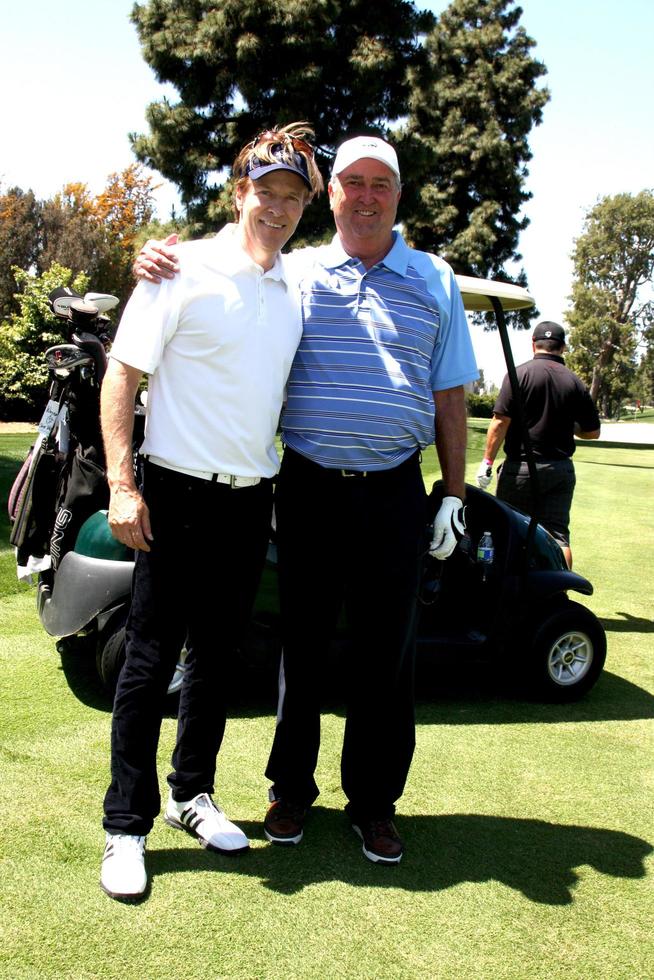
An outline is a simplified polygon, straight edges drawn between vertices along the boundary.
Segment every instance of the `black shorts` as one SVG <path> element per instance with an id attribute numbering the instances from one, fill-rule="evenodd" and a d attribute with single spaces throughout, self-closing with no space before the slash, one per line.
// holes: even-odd
<path id="1" fill-rule="evenodd" d="M 570 511 L 576 480 L 574 466 L 570 459 L 553 461 L 537 461 L 536 466 L 540 492 L 540 510 L 538 516 L 539 523 L 563 546 L 569 546 L 570 534 L 569 527 Z M 501 465 L 498 476 L 497 497 L 524 513 L 532 517 L 534 508 L 527 462 L 506 460 Z"/>

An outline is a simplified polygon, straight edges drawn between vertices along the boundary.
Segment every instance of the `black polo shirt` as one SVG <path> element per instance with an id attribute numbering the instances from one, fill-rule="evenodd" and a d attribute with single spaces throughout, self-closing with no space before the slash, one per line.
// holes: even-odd
<path id="1" fill-rule="evenodd" d="M 578 423 L 581 431 L 593 431 L 600 428 L 599 415 L 587 388 L 579 378 L 566 367 L 562 356 L 551 354 L 538 354 L 530 361 L 518 366 L 516 371 L 523 399 L 524 413 L 535 457 L 544 460 L 557 460 L 571 457 L 575 453 L 574 422 Z M 508 374 L 504 379 L 493 410 L 496 414 L 509 417 L 513 420 L 507 432 L 504 449 L 508 459 L 517 460 L 525 458 L 513 395 L 512 395 Z"/>

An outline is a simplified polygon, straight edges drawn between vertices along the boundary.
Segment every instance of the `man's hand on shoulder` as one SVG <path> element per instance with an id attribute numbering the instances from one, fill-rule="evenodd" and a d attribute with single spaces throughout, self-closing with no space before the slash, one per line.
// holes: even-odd
<path id="1" fill-rule="evenodd" d="M 173 279 L 179 270 L 179 261 L 174 249 L 170 246 L 177 244 L 178 238 L 177 234 L 172 234 L 163 240 L 157 240 L 151 239 L 146 242 L 138 254 L 132 266 L 133 273 L 136 278 L 155 283 L 160 283 L 162 279 Z"/>

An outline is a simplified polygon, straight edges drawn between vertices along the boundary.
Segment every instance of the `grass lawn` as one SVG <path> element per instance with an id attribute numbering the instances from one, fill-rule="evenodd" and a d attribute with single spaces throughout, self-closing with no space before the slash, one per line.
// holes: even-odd
<path id="1" fill-rule="evenodd" d="M 4 507 L 8 486 L 30 442 L 29 434 L 0 435 L 0 694 L 2 954 L 1 978 L 113 978 L 123 980 L 170 978 L 451 978 L 455 980 L 642 978 L 654 976 L 652 860 L 654 833 L 652 786 L 654 511 L 654 450 L 581 445 L 576 456 L 578 482 L 572 519 L 575 568 L 594 582 L 596 593 L 585 601 L 603 621 L 608 635 L 607 668 L 590 695 L 576 706 L 556 707 L 509 699 L 498 689 L 497 676 L 514 671 L 512 663 L 498 663 L 495 673 L 448 672 L 436 691 L 419 686 L 417 752 L 397 821 L 408 850 L 399 868 L 379 868 L 366 861 L 343 815 L 338 763 L 344 720 L 337 706 L 325 714 L 318 781 L 323 790 L 299 848 L 283 849 L 265 843 L 261 825 L 268 787 L 263 772 L 274 724 L 273 692 L 235 698 L 220 759 L 217 797 L 253 840 L 250 853 L 231 860 L 203 851 L 193 840 L 158 821 L 147 843 L 152 886 L 148 900 L 132 907 L 113 902 L 99 890 L 102 800 L 108 779 L 110 707 L 99 686 L 91 657 L 60 656 L 36 619 L 33 590 L 16 582 Z M 165 719 L 159 756 L 162 791 L 174 740 L 175 720 Z M 468 478 L 472 482 L 481 454 L 485 424 L 471 425 Z M 433 449 L 425 454 L 424 473 L 430 482 L 436 469 Z"/>

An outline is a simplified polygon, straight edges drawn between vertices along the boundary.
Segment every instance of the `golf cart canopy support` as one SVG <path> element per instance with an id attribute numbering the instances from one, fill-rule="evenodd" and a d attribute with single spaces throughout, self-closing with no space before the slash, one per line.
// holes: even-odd
<path id="1" fill-rule="evenodd" d="M 462 296 L 465 309 L 471 312 L 494 312 L 499 333 L 516 411 L 516 421 L 519 427 L 527 463 L 534 506 L 526 541 L 525 560 L 528 564 L 540 511 L 540 491 L 533 450 L 524 412 L 524 408 L 505 320 L 504 312 L 529 308 L 535 306 L 535 301 L 525 288 L 514 284 L 457 275 L 456 277 Z"/>

